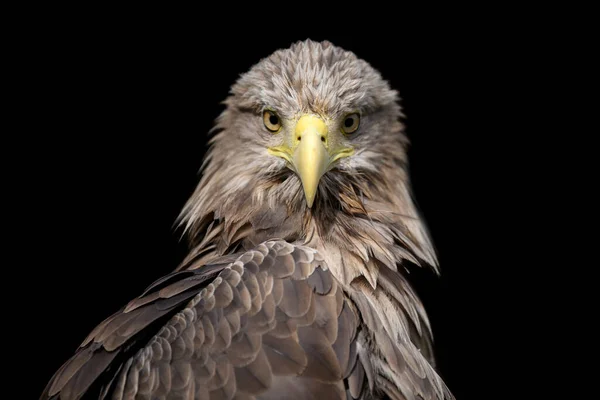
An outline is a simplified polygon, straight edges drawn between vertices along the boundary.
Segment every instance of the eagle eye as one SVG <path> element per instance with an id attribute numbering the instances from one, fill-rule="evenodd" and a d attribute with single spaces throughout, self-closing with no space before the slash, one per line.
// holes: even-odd
<path id="1" fill-rule="evenodd" d="M 360 116 L 358 113 L 355 113 L 347 115 L 343 121 L 341 129 L 346 134 L 350 134 L 355 132 L 358 130 L 360 123 Z"/>
<path id="2" fill-rule="evenodd" d="M 269 110 L 265 110 L 263 114 L 263 121 L 265 126 L 269 131 L 274 133 L 279 131 L 280 130 L 282 125 L 279 116 L 274 112 Z"/>

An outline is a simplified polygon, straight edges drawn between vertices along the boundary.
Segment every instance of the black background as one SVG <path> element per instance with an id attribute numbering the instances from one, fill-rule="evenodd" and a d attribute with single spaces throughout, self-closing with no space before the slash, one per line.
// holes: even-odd
<path id="1" fill-rule="evenodd" d="M 23 269 L 36 307 L 22 306 L 31 340 L 35 345 L 35 380 L 28 386 L 34 398 L 95 325 L 139 294 L 148 285 L 177 266 L 187 250 L 173 224 L 182 206 L 196 185 L 207 136 L 233 81 L 261 58 L 300 39 L 329 40 L 373 64 L 401 95 L 408 135 L 412 143 L 409 152 L 414 193 L 438 251 L 442 272 L 440 279 L 426 270 L 414 270 L 411 277 L 430 314 L 440 372 L 458 399 L 478 398 L 477 392 L 491 385 L 492 369 L 502 361 L 490 356 L 499 347 L 508 301 L 497 298 L 506 243 L 499 237 L 513 226 L 506 218 L 506 205 L 519 200 L 506 197 L 507 171 L 515 141 L 505 140 L 510 127 L 512 71 L 520 59 L 519 49 L 507 49 L 504 32 L 468 29 L 453 24 L 440 26 L 433 23 L 403 28 L 406 18 L 386 30 L 365 28 L 342 31 L 336 28 L 327 33 L 281 29 L 268 33 L 246 30 L 235 37 L 225 37 L 216 30 L 179 27 L 177 21 L 90 21 L 86 19 L 53 24 L 34 35 L 31 47 L 23 50 L 23 88 L 14 102 L 27 102 L 29 111 L 20 123 L 35 134 L 22 136 L 28 151 L 17 162 L 19 188 L 10 196 L 26 208 L 18 218 L 29 218 L 17 235 L 19 255 L 29 264 Z"/>

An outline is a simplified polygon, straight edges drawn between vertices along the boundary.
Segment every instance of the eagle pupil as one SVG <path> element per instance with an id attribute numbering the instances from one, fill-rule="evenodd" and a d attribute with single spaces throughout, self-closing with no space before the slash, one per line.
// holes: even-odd
<path id="1" fill-rule="evenodd" d="M 346 128 L 352 127 L 352 126 L 354 122 L 352 118 L 347 118 L 344 123 Z"/>
<path id="2" fill-rule="evenodd" d="M 278 117 L 274 115 L 271 115 L 269 118 L 269 122 L 273 125 L 277 125 L 278 123 Z"/>

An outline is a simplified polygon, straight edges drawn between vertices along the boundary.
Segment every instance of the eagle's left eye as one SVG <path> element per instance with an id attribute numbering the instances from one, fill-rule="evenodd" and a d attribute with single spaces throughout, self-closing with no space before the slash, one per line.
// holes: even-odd
<path id="1" fill-rule="evenodd" d="M 357 113 L 352 113 L 354 114 L 347 115 L 343 121 L 342 124 L 341 128 L 344 133 L 349 134 L 356 132 L 358 130 L 360 123 L 360 115 Z"/>
<path id="2" fill-rule="evenodd" d="M 282 125 L 280 119 L 276 113 L 272 111 L 268 110 L 266 110 L 263 114 L 263 121 L 266 128 L 273 133 L 278 132 Z"/>

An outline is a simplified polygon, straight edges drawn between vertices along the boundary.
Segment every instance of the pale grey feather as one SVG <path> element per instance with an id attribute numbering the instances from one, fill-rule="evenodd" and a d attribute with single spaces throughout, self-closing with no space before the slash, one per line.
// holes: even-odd
<path id="1" fill-rule="evenodd" d="M 453 397 L 435 370 L 430 327 L 426 312 L 402 274 L 407 263 L 429 266 L 437 271 L 437 259 L 426 229 L 412 201 L 407 169 L 406 145 L 397 94 L 368 63 L 330 43 L 304 41 L 260 61 L 233 86 L 223 114 L 218 118 L 200 183 L 181 213 L 181 220 L 192 250 L 176 272 L 156 282 L 141 296 L 99 326 L 89 335 L 76 355 L 59 370 L 49 384 L 43 398 L 75 399 L 91 395 L 112 398 L 266 399 L 303 398 L 377 399 L 385 395 L 392 399 L 441 399 Z M 282 159 L 270 155 L 266 149 L 279 144 L 282 138 L 264 130 L 261 113 L 270 108 L 286 119 L 309 113 L 333 119 L 358 110 L 361 116 L 360 134 L 341 138 L 356 151 L 322 176 L 312 209 L 306 205 L 300 180 Z"/>

